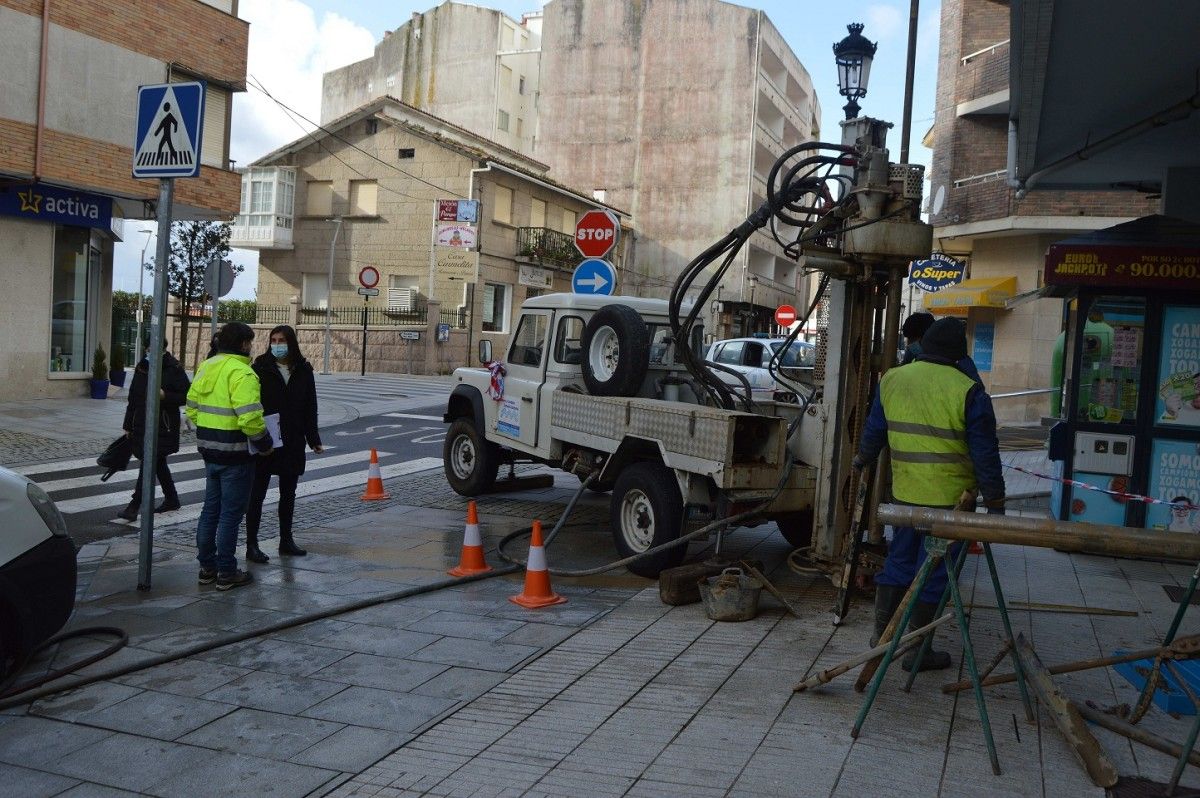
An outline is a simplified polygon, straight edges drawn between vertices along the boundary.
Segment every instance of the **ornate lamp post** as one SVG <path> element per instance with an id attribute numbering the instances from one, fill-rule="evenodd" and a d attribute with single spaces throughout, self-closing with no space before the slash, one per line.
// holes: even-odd
<path id="1" fill-rule="evenodd" d="M 833 46 L 838 73 L 839 93 L 848 99 L 848 103 L 844 106 L 847 120 L 857 118 L 860 108 L 857 101 L 866 96 L 871 64 L 878 45 L 861 36 L 864 25 L 859 22 L 847 25 L 849 35 Z"/>

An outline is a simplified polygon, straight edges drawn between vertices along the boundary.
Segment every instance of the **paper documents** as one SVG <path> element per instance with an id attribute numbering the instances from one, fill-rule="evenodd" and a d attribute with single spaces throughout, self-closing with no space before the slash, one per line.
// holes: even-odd
<path id="1" fill-rule="evenodd" d="M 275 449 L 282 448 L 283 444 L 280 426 L 280 415 L 276 413 L 262 416 L 264 421 L 267 433 L 271 436 L 273 448 Z M 248 451 L 252 454 L 258 453 L 253 441 L 248 441 Z"/>

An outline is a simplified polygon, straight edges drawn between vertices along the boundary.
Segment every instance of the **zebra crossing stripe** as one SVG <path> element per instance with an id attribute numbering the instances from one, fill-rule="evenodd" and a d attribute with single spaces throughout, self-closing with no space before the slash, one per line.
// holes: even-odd
<path id="1" fill-rule="evenodd" d="M 356 471 L 308 481 L 301 482 L 297 488 L 297 498 L 325 493 L 351 487 L 361 487 L 365 480 L 364 474 Z M 442 465 L 442 458 L 426 457 L 400 463 L 393 463 L 381 467 L 382 478 L 388 479 L 440 469 Z M 199 519 L 203 504 L 202 500 L 184 506 L 181 510 L 156 516 L 156 528 L 174 526 Z M 277 487 L 271 487 L 264 501 L 264 507 L 278 503 L 279 492 Z M 131 527 L 138 527 L 138 521 L 128 522 L 121 519 L 112 519 L 110 523 Z M 380 458 L 386 454 L 381 452 Z"/>
<path id="2" fill-rule="evenodd" d="M 128 486 L 120 490 L 101 494 L 73 499 L 56 500 L 55 504 L 64 515 L 90 511 L 124 504 L 128 502 Z M 316 458 L 308 462 L 306 473 L 345 465 L 356 462 L 365 464 L 366 456 L 365 452 L 351 452 L 337 456 Z M 181 494 L 203 490 L 207 480 L 202 476 L 176 483 L 176 489 Z M 362 474 L 357 474 L 359 479 L 363 479 Z M 389 453 L 380 453 L 381 457 Z"/>

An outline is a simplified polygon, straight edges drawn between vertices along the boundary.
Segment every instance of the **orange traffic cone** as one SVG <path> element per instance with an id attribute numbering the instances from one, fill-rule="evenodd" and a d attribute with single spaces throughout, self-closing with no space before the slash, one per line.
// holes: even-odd
<path id="1" fill-rule="evenodd" d="M 376 448 L 371 448 L 371 450 L 366 490 L 361 499 L 365 501 L 386 499 L 391 498 L 384 490 Z"/>
<path id="2" fill-rule="evenodd" d="M 476 503 L 469 500 L 464 535 L 464 540 L 461 552 L 459 565 L 446 573 L 452 576 L 459 577 L 488 572 L 492 570 L 485 561 L 478 520 Z"/>
<path id="3" fill-rule="evenodd" d="M 538 608 L 563 603 L 568 600 L 552 592 L 542 538 L 540 521 L 534 520 L 532 526 L 532 531 L 523 592 L 519 595 L 509 597 L 510 601 L 526 608 Z"/>

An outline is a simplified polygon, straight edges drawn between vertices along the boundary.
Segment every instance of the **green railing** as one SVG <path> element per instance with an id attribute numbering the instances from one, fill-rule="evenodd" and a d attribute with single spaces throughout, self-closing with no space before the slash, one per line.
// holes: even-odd
<path id="1" fill-rule="evenodd" d="M 541 262 L 546 262 L 572 268 L 580 263 L 582 259 L 574 244 L 574 236 L 547 228 L 533 227 L 522 227 L 517 229 L 517 255 L 528 257 Z"/>

